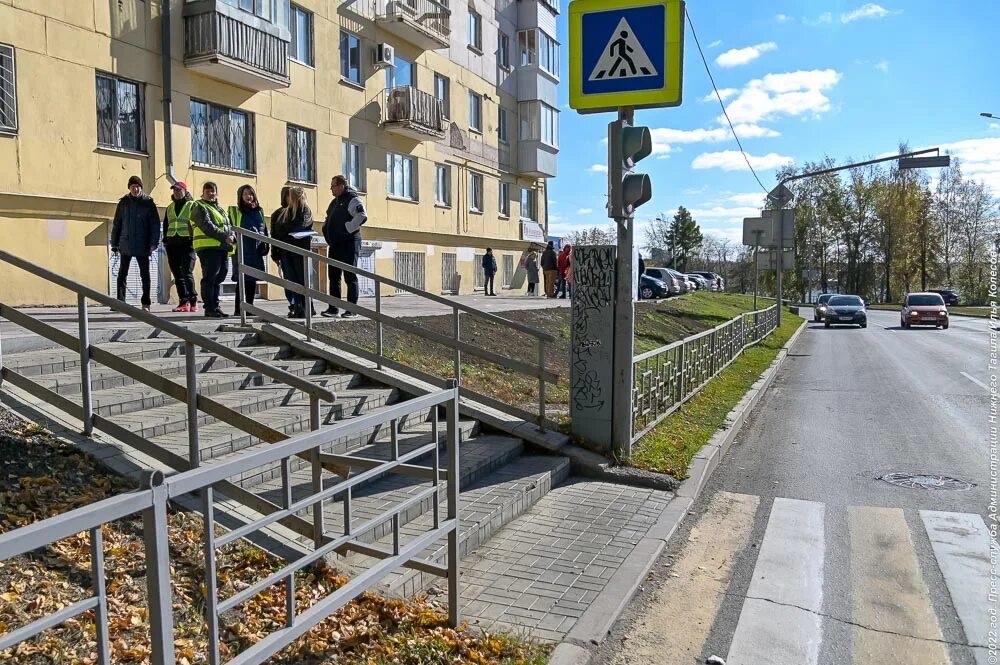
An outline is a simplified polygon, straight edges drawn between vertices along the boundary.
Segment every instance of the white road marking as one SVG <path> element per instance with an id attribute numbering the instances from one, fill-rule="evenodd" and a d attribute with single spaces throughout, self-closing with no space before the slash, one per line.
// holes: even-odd
<path id="1" fill-rule="evenodd" d="M 964 629 L 969 644 L 985 648 L 976 651 L 977 662 L 985 664 L 990 630 L 990 582 L 1000 576 L 1000 565 L 991 566 L 990 548 L 998 548 L 996 541 L 991 538 L 986 524 L 978 514 L 955 513 L 923 510 L 920 514 L 956 611 Z"/>
<path id="2" fill-rule="evenodd" d="M 963 371 L 959 373 L 969 380 L 982 388 L 988 392 L 990 391 L 988 386 L 969 374 Z"/>
<path id="3" fill-rule="evenodd" d="M 750 585 L 731 644 L 726 662 L 730 665 L 772 665 L 779 662 L 800 665 L 814 665 L 818 662 L 822 632 L 822 598 L 824 563 L 824 504 L 814 502 L 777 498 L 773 505 Z"/>

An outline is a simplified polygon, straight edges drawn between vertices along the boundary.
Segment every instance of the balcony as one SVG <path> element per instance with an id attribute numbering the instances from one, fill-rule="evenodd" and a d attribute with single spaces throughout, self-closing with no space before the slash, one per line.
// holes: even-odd
<path id="1" fill-rule="evenodd" d="M 376 21 L 379 26 L 403 40 L 425 50 L 435 50 L 448 47 L 450 36 L 450 22 L 451 14 L 447 0 L 380 0 Z"/>
<path id="2" fill-rule="evenodd" d="M 549 178 L 556 177 L 558 149 L 539 140 L 522 140 L 517 145 L 518 155 L 517 171 L 521 175 L 534 178 Z"/>
<path id="3" fill-rule="evenodd" d="M 419 141 L 430 140 L 439 140 L 445 137 L 447 126 L 442 100 L 411 86 L 401 86 L 382 91 L 380 100 L 381 112 L 381 125 L 386 131 Z"/>
<path id="4" fill-rule="evenodd" d="M 255 91 L 271 90 L 288 87 L 290 82 L 288 70 L 288 48 L 290 37 L 287 28 L 263 19 L 220 0 L 200 0 L 186 3 L 184 9 L 185 35 L 185 66 L 213 78 Z"/>

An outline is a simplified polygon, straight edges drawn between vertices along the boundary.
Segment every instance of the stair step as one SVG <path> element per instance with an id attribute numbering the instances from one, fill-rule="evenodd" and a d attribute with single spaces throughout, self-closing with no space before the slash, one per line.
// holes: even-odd
<path id="1" fill-rule="evenodd" d="M 236 366 L 211 370 L 198 374 L 198 389 L 200 394 L 211 397 L 228 405 L 234 404 L 227 395 L 233 392 L 246 393 L 245 404 L 238 399 L 234 408 L 245 413 L 277 405 L 272 396 L 282 391 L 296 399 L 305 399 L 301 392 L 291 387 L 275 383 L 271 378 L 251 369 Z M 93 392 L 92 397 L 95 413 L 106 416 L 128 414 L 141 410 L 155 417 L 151 411 L 161 407 L 178 406 L 177 401 L 152 387 L 141 384 L 135 384 Z M 271 362 L 272 366 L 279 368 L 335 391 L 359 387 L 367 382 L 360 374 L 340 373 L 316 373 L 317 366 L 314 360 L 287 359 Z M 255 409 L 256 404 L 265 406 Z"/>
<path id="2" fill-rule="evenodd" d="M 569 477 L 570 459 L 561 456 L 525 455 L 472 484 L 460 489 L 460 518 L 459 557 L 463 558 L 488 540 L 504 526 L 526 512 L 551 490 Z M 386 584 L 391 594 L 408 597 L 420 592 L 439 580 L 436 576 L 408 569 L 401 569 L 388 576 Z M 433 514 L 426 512 L 400 529 L 401 545 L 425 533 L 433 527 Z M 442 538 L 418 556 L 423 559 L 443 564 L 447 557 L 447 538 Z M 348 564 L 366 567 L 373 563 L 372 558 L 361 555 L 350 555 Z M 391 535 L 380 539 L 379 544 L 391 546 Z M 446 515 L 446 501 L 439 507 L 442 517 Z"/>

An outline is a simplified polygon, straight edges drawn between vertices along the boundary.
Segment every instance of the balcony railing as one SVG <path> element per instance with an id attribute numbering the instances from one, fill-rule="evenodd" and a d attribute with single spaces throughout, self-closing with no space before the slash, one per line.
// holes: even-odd
<path id="1" fill-rule="evenodd" d="M 439 49 L 449 45 L 451 12 L 448 5 L 448 0 L 385 0 L 376 19 L 381 26 L 404 40 L 425 49 Z"/>
<path id="2" fill-rule="evenodd" d="M 191 5 L 185 8 L 185 66 L 202 71 L 208 76 L 236 84 L 245 88 L 258 91 L 288 87 L 290 81 L 288 70 L 288 54 L 289 36 L 286 30 L 222 3 L 202 5 Z"/>
<path id="3" fill-rule="evenodd" d="M 400 86 L 386 90 L 381 93 L 381 123 L 384 129 L 416 140 L 439 139 L 444 138 L 447 126 L 443 102 L 434 96 L 411 86 Z"/>

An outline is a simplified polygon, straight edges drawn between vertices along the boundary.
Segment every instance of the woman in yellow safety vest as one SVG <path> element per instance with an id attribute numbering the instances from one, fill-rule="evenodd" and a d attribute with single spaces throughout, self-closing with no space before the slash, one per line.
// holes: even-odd
<path id="1" fill-rule="evenodd" d="M 255 191 L 251 185 L 247 184 L 239 188 L 237 194 L 237 205 L 230 206 L 228 210 L 230 220 L 234 228 L 241 228 L 264 236 L 268 235 L 262 210 Z M 267 242 L 245 236 L 241 238 L 243 266 L 262 271 L 266 271 L 265 260 L 270 247 Z M 244 274 L 241 285 L 235 260 L 232 280 L 237 283 L 238 294 L 234 315 L 239 317 L 243 301 L 253 306 L 256 293 L 257 278 Z"/>
<path id="2" fill-rule="evenodd" d="M 193 206 L 193 199 L 185 182 L 178 181 L 171 186 L 171 200 L 167 206 L 163 221 L 163 235 L 168 262 L 178 294 L 178 306 L 173 309 L 174 312 L 197 312 L 197 291 L 195 290 L 193 274 L 196 258 L 193 246 L 191 217 L 191 210 Z"/>
<path id="3" fill-rule="evenodd" d="M 235 237 L 227 212 L 218 204 L 218 192 L 216 184 L 212 182 L 206 182 L 203 186 L 201 199 L 193 204 L 191 218 L 193 226 L 193 246 L 201 265 L 202 272 L 201 289 L 206 318 L 226 318 L 220 307 L 220 289 L 228 271 L 230 254 L 235 248 Z"/>

